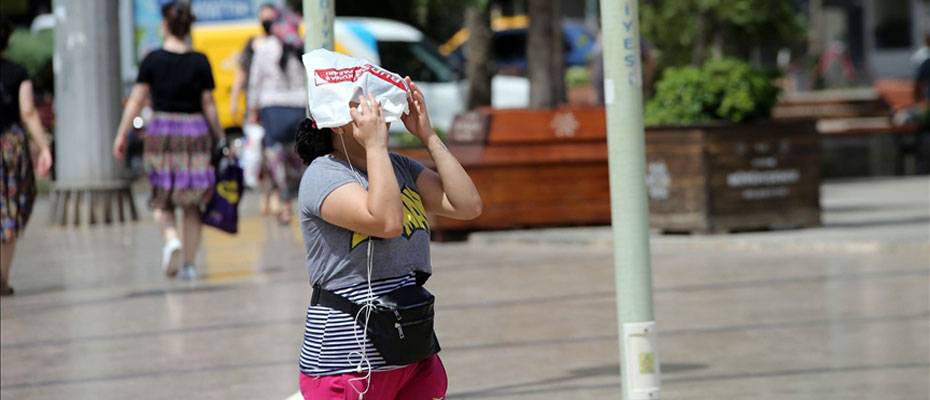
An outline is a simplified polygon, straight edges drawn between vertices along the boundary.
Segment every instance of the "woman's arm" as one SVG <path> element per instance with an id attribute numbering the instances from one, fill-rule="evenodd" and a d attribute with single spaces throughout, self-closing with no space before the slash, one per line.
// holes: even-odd
<path id="1" fill-rule="evenodd" d="M 482 214 L 482 201 L 476 187 L 462 166 L 441 141 L 437 135 L 433 134 L 425 143 L 430 155 L 436 166 L 438 173 L 428 169 L 423 170 L 417 180 L 417 186 L 422 197 L 425 209 L 429 212 L 446 217 L 463 220 L 468 220 L 476 218 Z"/>
<path id="2" fill-rule="evenodd" d="M 212 90 L 204 90 L 201 97 L 202 107 L 205 117 L 215 138 L 219 140 L 225 137 L 225 133 L 222 128 L 218 120 L 218 115 L 214 98 L 212 94 Z"/>
<path id="3" fill-rule="evenodd" d="M 427 149 L 436 166 L 438 173 L 428 169 L 424 170 L 417 179 L 417 186 L 423 199 L 424 206 L 428 212 L 452 218 L 465 220 L 477 218 L 482 213 L 482 201 L 474 184 L 462 166 L 442 142 L 431 126 L 426 108 L 425 100 L 420 89 L 407 77 L 407 81 L 410 91 L 408 98 L 409 113 L 401 118 L 408 130 L 420 139 Z"/>
<path id="4" fill-rule="evenodd" d="M 124 109 L 117 131 L 116 137 L 114 141 L 113 153 L 116 158 L 120 160 L 124 159 L 127 146 L 127 136 L 133 119 L 138 116 L 149 94 L 150 86 L 145 83 L 136 83 L 133 87 L 126 103 Z"/>
<path id="5" fill-rule="evenodd" d="M 46 137 L 46 132 L 41 123 L 38 111 L 35 107 L 34 100 L 33 85 L 29 79 L 20 83 L 18 96 L 19 98 L 20 118 L 27 129 L 33 142 L 37 145 L 40 151 L 38 159 L 35 167 L 39 175 L 43 176 L 47 175 L 52 165 L 52 159 L 49 146 Z"/>
<path id="6" fill-rule="evenodd" d="M 248 75 L 248 95 L 246 99 L 247 103 L 246 111 L 247 115 L 247 121 L 251 123 L 258 123 L 258 101 L 264 84 L 263 61 L 258 53 L 254 53 Z"/>
<path id="7" fill-rule="evenodd" d="M 383 238 L 397 237 L 401 234 L 403 213 L 399 187 L 387 149 L 388 133 L 379 105 L 373 98 L 361 98 L 361 113 L 351 109 L 355 139 L 366 148 L 366 166 L 369 180 L 367 192 L 359 183 L 351 183 L 334 190 L 322 203 L 320 212 L 322 219 L 332 224 L 360 233 Z"/>
<path id="8" fill-rule="evenodd" d="M 230 94 L 230 102 L 229 107 L 230 113 L 233 118 L 237 117 L 239 111 L 240 99 L 241 94 L 246 81 L 247 73 L 240 63 L 235 69 L 235 75 Z"/>

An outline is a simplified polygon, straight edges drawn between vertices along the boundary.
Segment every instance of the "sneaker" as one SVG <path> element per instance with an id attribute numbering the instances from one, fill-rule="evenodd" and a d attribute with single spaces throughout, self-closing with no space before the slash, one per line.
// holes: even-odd
<path id="1" fill-rule="evenodd" d="M 182 267 L 180 277 L 184 280 L 195 280 L 198 278 L 198 274 L 196 268 L 193 264 L 187 264 Z"/>
<path id="2" fill-rule="evenodd" d="M 163 248 L 162 268 L 167 277 L 173 277 L 177 275 L 181 254 L 181 250 L 182 246 L 180 240 L 175 238 L 168 241 Z"/>

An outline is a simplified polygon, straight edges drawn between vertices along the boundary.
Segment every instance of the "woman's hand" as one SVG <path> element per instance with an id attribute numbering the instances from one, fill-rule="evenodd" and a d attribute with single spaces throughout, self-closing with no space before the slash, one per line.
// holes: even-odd
<path id="1" fill-rule="evenodd" d="M 44 177 L 48 176 L 51 168 L 53 164 L 53 160 L 51 154 L 50 149 L 46 146 L 39 151 L 39 153 L 36 165 L 36 171 L 38 175 Z"/>
<path id="2" fill-rule="evenodd" d="M 360 97 L 358 109 L 350 106 L 350 114 L 353 120 L 353 135 L 357 141 L 367 149 L 380 147 L 387 148 L 388 140 L 388 133 L 387 126 L 383 117 L 380 105 L 375 100 L 373 96 L 369 95 Z"/>
<path id="3" fill-rule="evenodd" d="M 259 123 L 259 115 L 257 111 L 258 110 L 252 109 L 248 111 L 247 116 L 247 122 L 252 124 L 256 124 Z"/>
<path id="4" fill-rule="evenodd" d="M 400 117 L 407 130 L 426 144 L 428 139 L 435 134 L 430 122 L 424 96 L 418 86 L 417 86 L 408 75 L 405 79 L 410 90 L 407 97 L 408 103 L 408 113 Z"/>
<path id="5" fill-rule="evenodd" d="M 126 154 L 128 145 L 128 141 L 126 135 L 118 133 L 114 141 L 113 148 L 113 154 L 116 159 L 121 161 L 125 159 Z"/>
<path id="6" fill-rule="evenodd" d="M 229 112 L 231 116 L 235 119 L 238 115 L 239 111 L 239 104 L 238 99 L 235 99 L 230 102 Z"/>

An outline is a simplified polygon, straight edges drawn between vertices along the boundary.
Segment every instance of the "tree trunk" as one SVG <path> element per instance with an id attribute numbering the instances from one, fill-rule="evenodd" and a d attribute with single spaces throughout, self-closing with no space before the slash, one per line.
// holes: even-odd
<path id="1" fill-rule="evenodd" d="M 553 102 L 551 106 L 558 106 L 566 102 L 567 97 L 565 79 L 564 44 L 562 33 L 561 18 L 561 1 L 551 1 L 552 18 L 550 22 L 551 35 L 550 48 L 550 69 L 552 78 L 550 79 L 552 96 Z"/>
<path id="2" fill-rule="evenodd" d="M 554 107 L 563 101 L 565 97 L 561 29 L 559 15 L 558 1 L 542 0 L 528 0 L 528 13 L 530 21 L 527 36 L 527 47 L 528 75 L 530 82 L 530 99 L 529 106 L 534 109 Z"/>
<path id="3" fill-rule="evenodd" d="M 470 33 L 466 48 L 467 54 L 466 76 L 469 82 L 467 98 L 467 109 L 471 110 L 478 107 L 491 105 L 491 86 L 493 58 L 491 51 L 492 32 L 490 26 L 490 16 L 487 4 L 475 4 L 479 2 L 473 2 L 465 10 L 466 26 Z"/>
<path id="4" fill-rule="evenodd" d="M 701 66 L 704 61 L 706 53 L 706 42 L 707 20 L 707 16 L 705 12 L 699 10 L 695 22 L 695 32 L 691 58 L 691 65 L 697 67 Z"/>
<path id="5" fill-rule="evenodd" d="M 721 27 L 717 27 L 714 33 L 713 37 L 712 52 L 711 52 L 713 60 L 719 60 L 723 58 L 724 53 L 725 49 L 724 37 Z"/>
<path id="6" fill-rule="evenodd" d="M 809 14 L 808 41 L 808 54 L 814 55 L 817 58 L 823 50 L 825 44 L 821 42 L 825 35 L 824 30 L 824 19 L 823 0 L 810 0 L 808 12 Z"/>

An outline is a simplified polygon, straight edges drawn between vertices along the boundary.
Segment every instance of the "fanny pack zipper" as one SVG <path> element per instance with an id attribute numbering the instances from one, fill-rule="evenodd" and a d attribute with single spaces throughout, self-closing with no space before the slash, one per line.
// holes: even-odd
<path id="1" fill-rule="evenodd" d="M 400 339 L 405 339 L 405 335 L 402 327 L 421 324 L 430 321 L 430 319 L 423 319 L 421 320 L 416 321 L 400 324 L 402 323 L 396 322 L 395 322 L 394 326 L 396 330 L 397 328 L 398 334 Z"/>

